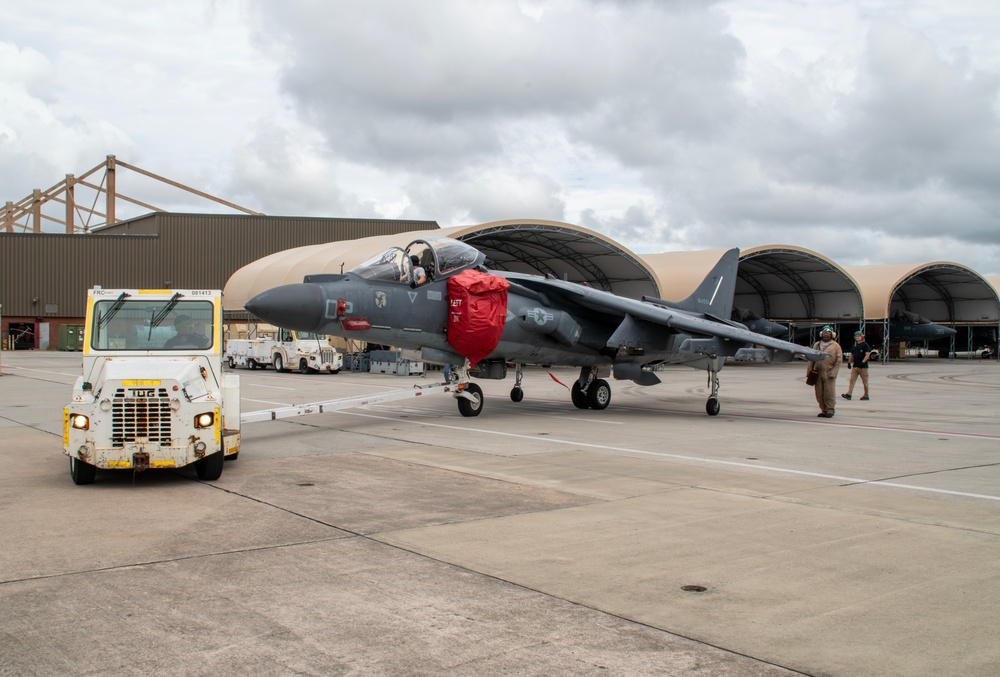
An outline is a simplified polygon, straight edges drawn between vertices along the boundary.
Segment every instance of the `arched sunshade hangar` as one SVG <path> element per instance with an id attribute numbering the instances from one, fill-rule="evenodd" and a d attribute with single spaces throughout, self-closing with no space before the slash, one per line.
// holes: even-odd
<path id="1" fill-rule="evenodd" d="M 523 219 L 513 219 L 465 227 L 443 229 L 442 233 L 471 244 L 487 255 L 487 266 L 499 270 L 542 274 L 581 283 L 620 295 L 636 298 L 646 295 L 658 295 L 660 287 L 656 275 L 649 269 L 643 259 L 608 237 L 582 227 L 555 221 Z"/>
<path id="2" fill-rule="evenodd" d="M 1000 303 L 997 291 L 987 280 L 974 271 L 960 264 L 940 261 L 920 264 L 893 264 L 852 267 L 848 269 L 859 283 L 865 298 L 866 320 L 882 320 L 890 317 L 896 309 L 915 313 L 935 323 L 950 324 L 997 323 L 1000 319 Z"/>
<path id="3" fill-rule="evenodd" d="M 971 352 L 984 345 L 996 350 L 1000 312 L 997 289 L 988 281 L 972 270 L 960 264 L 940 261 L 921 264 L 895 264 L 852 267 L 851 271 L 860 284 L 866 300 L 866 321 L 881 324 L 884 348 L 889 355 L 889 343 L 894 338 L 891 331 L 891 317 L 899 311 L 913 313 L 933 323 L 948 326 L 958 331 L 947 338 L 947 351 L 966 350 Z"/>
<path id="4" fill-rule="evenodd" d="M 734 301 L 735 307 L 748 309 L 772 321 L 799 325 L 825 323 L 859 323 L 864 316 L 864 301 L 858 283 L 847 270 L 824 256 L 808 249 L 787 245 L 764 245 L 742 249 Z"/>
<path id="5" fill-rule="evenodd" d="M 985 278 L 987 282 L 991 285 L 995 293 L 1000 297 L 1000 276 L 986 276 Z"/>
<path id="6" fill-rule="evenodd" d="M 305 275 L 344 272 L 390 247 L 403 246 L 416 239 L 429 236 L 446 236 L 465 241 L 487 254 L 487 264 L 496 269 L 552 275 L 635 298 L 645 295 L 657 295 L 659 287 L 656 277 L 637 256 L 609 238 L 580 227 L 558 222 L 525 219 L 373 237 L 294 248 L 265 257 L 243 267 L 231 276 L 224 289 L 224 303 L 226 311 L 239 311 L 250 298 L 272 287 L 301 281 Z"/>
<path id="7" fill-rule="evenodd" d="M 1000 317 L 1000 302 L 996 287 L 973 270 L 960 264 L 946 261 L 936 261 L 931 263 L 911 264 L 892 264 L 876 266 L 858 266 L 851 269 L 852 274 L 858 279 L 865 297 L 866 320 L 882 323 L 885 341 L 891 341 L 890 318 L 898 311 L 914 313 L 936 324 L 947 325 L 957 330 L 966 329 L 948 340 L 950 350 L 963 349 L 972 351 L 984 342 L 995 349 Z"/>

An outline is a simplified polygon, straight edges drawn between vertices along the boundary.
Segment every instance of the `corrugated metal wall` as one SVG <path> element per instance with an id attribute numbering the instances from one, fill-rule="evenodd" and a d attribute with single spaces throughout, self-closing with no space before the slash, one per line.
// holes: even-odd
<path id="1" fill-rule="evenodd" d="M 109 288 L 162 288 L 168 283 L 175 288 L 221 289 L 237 269 L 264 256 L 290 248 L 334 241 L 438 228 L 432 221 L 411 221 L 227 215 L 153 214 L 82 235 L 0 233 L 0 300 L 3 316 L 83 317 L 86 290 L 96 284 Z"/>

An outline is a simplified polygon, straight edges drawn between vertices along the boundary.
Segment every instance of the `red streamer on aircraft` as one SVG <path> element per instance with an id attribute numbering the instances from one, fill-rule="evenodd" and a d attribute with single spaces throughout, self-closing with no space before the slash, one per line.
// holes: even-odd
<path id="1" fill-rule="evenodd" d="M 554 375 L 551 372 L 547 372 L 550 377 L 557 383 L 570 390 L 569 386 L 562 382 Z"/>

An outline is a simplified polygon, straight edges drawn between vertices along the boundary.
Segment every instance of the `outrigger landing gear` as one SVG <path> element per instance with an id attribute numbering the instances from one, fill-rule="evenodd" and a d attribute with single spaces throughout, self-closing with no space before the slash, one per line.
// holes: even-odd
<path id="1" fill-rule="evenodd" d="M 573 384 L 571 391 L 572 402 L 577 408 L 603 410 L 610 404 L 611 396 L 611 388 L 607 381 L 598 378 L 598 367 L 582 367 L 580 377 Z"/>
<path id="2" fill-rule="evenodd" d="M 706 411 L 709 416 L 715 416 L 719 414 L 721 409 L 718 397 L 718 393 L 720 386 L 717 369 L 708 369 L 708 384 L 711 390 L 711 393 L 706 403 Z"/>
<path id="3" fill-rule="evenodd" d="M 524 394 L 521 385 L 523 374 L 523 369 L 524 365 L 520 363 L 516 364 L 515 379 L 515 384 L 510 393 L 510 399 L 516 403 L 523 400 Z"/>
<path id="4" fill-rule="evenodd" d="M 484 395 L 480 386 L 470 382 L 469 370 L 470 366 L 470 361 L 466 358 L 462 367 L 451 367 L 449 374 L 449 382 L 454 383 L 457 389 L 453 396 L 456 398 L 459 411 L 463 417 L 471 417 L 478 416 L 482 411 L 484 403 Z"/>

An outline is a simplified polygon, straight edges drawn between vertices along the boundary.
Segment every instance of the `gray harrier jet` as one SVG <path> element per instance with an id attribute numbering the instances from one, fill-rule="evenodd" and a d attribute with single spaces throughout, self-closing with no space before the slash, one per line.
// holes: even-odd
<path id="1" fill-rule="evenodd" d="M 955 329 L 934 323 L 927 319 L 915 313 L 903 310 L 894 310 L 889 319 L 889 338 L 894 341 L 906 341 L 910 342 L 946 338 L 956 335 Z"/>
<path id="2" fill-rule="evenodd" d="M 712 417 L 720 412 L 718 373 L 727 357 L 745 361 L 789 361 L 797 354 L 812 362 L 826 357 L 822 352 L 747 330 L 746 326 L 731 320 L 739 250 L 730 249 L 689 298 L 675 303 L 647 297 L 639 301 L 552 277 L 488 270 L 485 255 L 468 244 L 446 237 L 428 237 L 411 242 L 406 248 L 391 247 L 345 274 L 306 275 L 304 283 L 284 285 L 262 292 L 246 303 L 245 308 L 258 318 L 283 328 L 322 333 L 420 351 L 423 361 L 452 365 L 446 372 L 452 380 L 468 383 L 456 396 L 462 415 L 477 416 L 483 407 L 482 389 L 468 377 L 504 379 L 509 365 L 515 369 L 515 383 L 510 395 L 514 402 L 522 400 L 522 368 L 530 364 L 580 367 L 580 374 L 571 387 L 572 402 L 580 409 L 605 409 L 611 401 L 611 388 L 601 373 L 647 386 L 661 382 L 652 368 L 665 364 L 680 364 L 707 371 L 710 393 L 705 409 Z"/>

